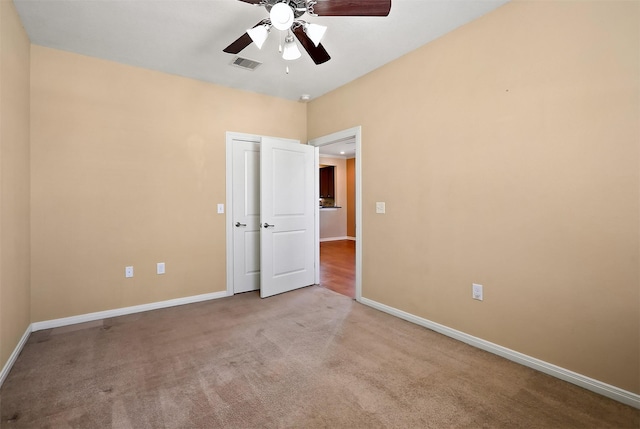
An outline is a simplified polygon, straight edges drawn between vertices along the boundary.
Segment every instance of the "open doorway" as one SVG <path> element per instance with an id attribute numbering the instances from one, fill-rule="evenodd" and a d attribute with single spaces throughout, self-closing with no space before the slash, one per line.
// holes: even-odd
<path id="1" fill-rule="evenodd" d="M 355 300 L 355 241 L 344 239 L 343 240 L 325 241 L 320 241 L 320 286 L 349 297 Z"/>
<path id="2" fill-rule="evenodd" d="M 320 183 L 330 170 L 334 193 L 322 189 L 322 182 L 320 186 L 319 214 L 316 227 L 320 250 L 317 262 L 319 268 L 316 283 L 357 300 L 361 299 L 361 272 L 362 260 L 361 237 L 362 233 L 361 210 L 361 127 L 356 127 L 311 140 L 308 144 L 319 147 L 319 167 L 326 170 L 320 170 Z"/>

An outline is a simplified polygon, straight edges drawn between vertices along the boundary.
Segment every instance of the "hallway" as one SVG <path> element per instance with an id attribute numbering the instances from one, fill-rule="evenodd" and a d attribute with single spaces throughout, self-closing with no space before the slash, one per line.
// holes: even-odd
<path id="1" fill-rule="evenodd" d="M 340 240 L 338 241 L 328 241 L 320 243 L 320 286 L 355 299 L 355 246 L 356 242 L 352 240 Z"/>

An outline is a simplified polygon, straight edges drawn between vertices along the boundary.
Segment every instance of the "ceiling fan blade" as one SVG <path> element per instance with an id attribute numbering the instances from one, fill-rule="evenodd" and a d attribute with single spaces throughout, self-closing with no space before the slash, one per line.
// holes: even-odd
<path id="1" fill-rule="evenodd" d="M 233 42 L 222 51 L 224 52 L 234 54 L 238 54 L 249 45 L 254 42 L 246 31 L 245 33 Z M 254 26 L 254 28 L 264 24 L 264 19 Z"/>
<path id="2" fill-rule="evenodd" d="M 261 0 L 238 0 L 240 1 L 252 4 L 256 4 L 257 5 L 261 3 Z"/>
<path id="3" fill-rule="evenodd" d="M 313 7 L 313 13 L 318 16 L 388 16 L 391 8 L 391 0 L 317 0 L 317 2 Z"/>
<path id="4" fill-rule="evenodd" d="M 253 42 L 250 36 L 245 32 L 243 35 L 233 42 L 222 51 L 233 54 L 237 54 L 239 53 L 250 44 Z"/>
<path id="5" fill-rule="evenodd" d="M 317 65 L 324 63 L 331 59 L 328 53 L 322 45 L 321 43 L 316 47 L 311 39 L 307 35 L 301 25 L 291 29 L 297 38 L 314 62 Z"/>

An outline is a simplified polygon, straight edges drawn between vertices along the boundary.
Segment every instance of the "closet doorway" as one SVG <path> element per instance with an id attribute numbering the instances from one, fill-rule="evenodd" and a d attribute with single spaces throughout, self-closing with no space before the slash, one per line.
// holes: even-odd
<path id="1" fill-rule="evenodd" d="M 233 133 L 227 132 L 227 217 L 227 291 L 229 295 L 260 289 L 260 296 L 264 298 L 314 284 L 318 269 L 316 227 L 317 220 L 316 185 L 317 148 L 301 144 L 296 140 Z"/>

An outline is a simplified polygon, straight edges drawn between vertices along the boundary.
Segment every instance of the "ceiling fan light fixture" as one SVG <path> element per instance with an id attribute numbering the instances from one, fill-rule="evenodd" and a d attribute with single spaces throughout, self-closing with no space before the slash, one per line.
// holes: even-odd
<path id="1" fill-rule="evenodd" d="M 286 60 L 295 60 L 301 57 L 301 53 L 292 35 L 290 33 L 285 39 L 285 40 L 282 58 Z"/>
<path id="2" fill-rule="evenodd" d="M 248 34 L 259 49 L 261 49 L 268 36 L 269 32 L 267 25 L 260 25 L 258 26 L 247 30 L 247 34 Z"/>
<path id="3" fill-rule="evenodd" d="M 305 23 L 304 28 L 306 34 L 312 41 L 316 47 L 319 45 L 328 27 L 322 25 L 310 23 Z"/>
<path id="4" fill-rule="evenodd" d="M 270 13 L 270 18 L 273 26 L 280 30 L 288 30 L 293 23 L 294 19 L 294 15 L 293 11 L 291 7 L 284 3 L 277 3 L 271 8 Z"/>

